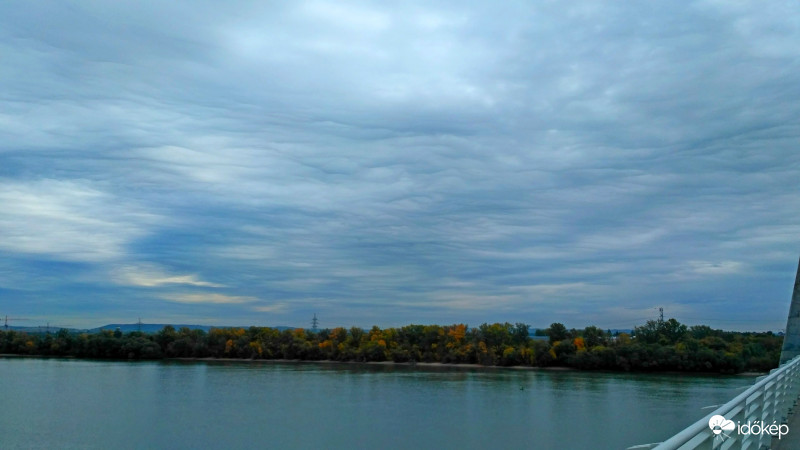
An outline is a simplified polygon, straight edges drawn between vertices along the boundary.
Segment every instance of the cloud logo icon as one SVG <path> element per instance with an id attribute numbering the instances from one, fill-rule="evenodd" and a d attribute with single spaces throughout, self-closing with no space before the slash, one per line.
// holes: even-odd
<path id="1" fill-rule="evenodd" d="M 722 415 L 713 415 L 709 420 L 709 427 L 715 435 L 719 435 L 724 431 L 731 431 L 735 429 L 735 424 L 730 420 L 725 419 Z"/>

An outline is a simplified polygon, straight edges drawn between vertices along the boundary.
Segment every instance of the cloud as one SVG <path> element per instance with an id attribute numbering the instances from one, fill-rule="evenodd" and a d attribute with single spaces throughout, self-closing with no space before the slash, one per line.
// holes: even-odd
<path id="1" fill-rule="evenodd" d="M 2 207 L 0 222 L 3 238 L 0 242 L 0 247 L 8 252 L 37 255 L 59 260 L 95 262 L 113 260 L 124 256 L 134 241 L 147 235 L 155 224 L 161 222 L 161 218 L 130 200 L 118 198 L 112 194 L 93 187 L 90 182 L 43 179 L 32 181 L 21 181 L 7 180 L 0 182 L 0 203 Z"/>
<path id="2" fill-rule="evenodd" d="M 199 280 L 196 275 L 169 275 L 156 266 L 152 265 L 139 266 L 126 266 L 118 268 L 114 272 L 115 280 L 120 284 L 144 287 L 157 287 L 167 285 L 187 285 L 192 286 L 221 288 L 225 285 Z"/>
<path id="3" fill-rule="evenodd" d="M 163 295 L 162 298 L 171 302 L 197 304 L 237 304 L 256 302 L 258 299 L 254 297 L 242 296 L 232 296 L 215 293 L 187 293 L 183 294 L 173 294 Z"/>
<path id="4" fill-rule="evenodd" d="M 276 303 L 276 304 L 257 306 L 252 307 L 253 311 L 261 312 L 274 313 L 283 313 L 288 309 L 288 305 L 285 303 Z"/>
<path id="5" fill-rule="evenodd" d="M 552 322 L 549 315 L 599 326 L 668 304 L 683 316 L 718 319 L 715 301 L 748 307 L 754 297 L 766 302 L 751 318 L 761 328 L 784 326 L 785 286 L 792 284 L 796 262 L 800 177 L 797 72 L 797 5 L 704 1 L 678 7 L 664 2 L 621 6 L 616 2 L 525 3 L 498 9 L 488 2 L 365 4 L 357 2 L 274 4 L 235 1 L 225 8 L 179 1 L 164 6 L 115 4 L 99 9 L 80 1 L 65 5 L 0 6 L 2 110 L 0 114 L 0 286 L 26 299 L 0 295 L 0 308 L 23 307 L 46 316 L 55 298 L 78 316 L 83 308 L 118 317 L 154 300 L 165 317 L 186 317 L 188 307 L 163 296 L 179 295 L 201 319 L 261 320 L 251 308 L 284 306 L 285 319 L 306 323 L 315 310 L 342 324 L 516 320 Z M 185 297 L 179 290 L 226 289 L 203 297 Z"/>
<path id="6" fill-rule="evenodd" d="M 727 275 L 739 273 L 744 269 L 744 265 L 740 262 L 736 261 L 722 261 L 718 262 L 698 261 L 690 261 L 689 265 L 692 271 L 698 274 L 717 275 Z"/>

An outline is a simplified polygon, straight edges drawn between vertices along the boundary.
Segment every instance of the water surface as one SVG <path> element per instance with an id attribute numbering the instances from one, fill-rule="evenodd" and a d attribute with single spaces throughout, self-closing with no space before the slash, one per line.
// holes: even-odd
<path id="1" fill-rule="evenodd" d="M 710 412 L 702 407 L 726 402 L 754 382 L 754 377 L 665 375 L 526 370 L 252 362 L 121 362 L 19 358 L 0 358 L 0 448 L 374 448 L 473 448 L 610 449 L 663 440 Z"/>

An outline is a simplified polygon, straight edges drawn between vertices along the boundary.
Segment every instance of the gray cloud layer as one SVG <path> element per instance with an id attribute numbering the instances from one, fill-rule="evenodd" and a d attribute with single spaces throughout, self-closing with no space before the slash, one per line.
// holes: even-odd
<path id="1" fill-rule="evenodd" d="M 188 2 L 117 4 L 73 1 L 0 6 L 0 136 L 0 308 L 10 313 L 90 325 L 106 320 L 186 321 L 215 323 L 304 325 L 316 311 L 328 326 L 440 322 L 522 321 L 543 326 L 558 320 L 574 326 L 628 327 L 654 316 L 659 305 L 681 321 L 738 329 L 780 329 L 784 324 L 798 253 L 799 180 L 800 30 L 798 5 L 718 2 L 628 4 L 589 1 L 505 5 L 310 2 L 278 6 L 256 2 L 216 3 Z"/>

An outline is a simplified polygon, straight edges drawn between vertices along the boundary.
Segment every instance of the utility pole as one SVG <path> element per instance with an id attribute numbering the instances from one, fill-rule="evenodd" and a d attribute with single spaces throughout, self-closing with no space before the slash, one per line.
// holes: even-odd
<path id="1" fill-rule="evenodd" d="M 139 317 L 138 320 L 137 325 L 139 333 L 140 332 L 142 331 L 142 324 L 141 317 Z"/>
<path id="2" fill-rule="evenodd" d="M 664 321 L 664 311 L 663 307 L 659 307 L 659 323 L 663 323 Z"/>
<path id="3" fill-rule="evenodd" d="M 31 319 L 21 318 L 9 318 L 7 314 L 5 317 L 4 323 L 4 327 L 6 331 L 8 330 L 9 326 L 8 324 L 9 320 L 24 321 L 30 320 Z"/>
<path id="4" fill-rule="evenodd" d="M 312 331 L 316 333 L 318 330 L 318 319 L 316 314 L 315 312 L 311 322 L 312 326 Z"/>

